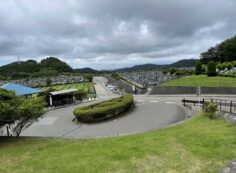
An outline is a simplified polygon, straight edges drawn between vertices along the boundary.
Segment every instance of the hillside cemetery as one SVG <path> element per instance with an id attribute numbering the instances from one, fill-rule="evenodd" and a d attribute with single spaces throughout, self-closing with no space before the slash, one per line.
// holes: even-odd
<path id="1" fill-rule="evenodd" d="M 49 77 L 33 78 L 29 79 L 25 78 L 26 79 L 10 80 L 10 82 L 11 82 L 19 84 L 26 85 L 32 87 L 42 87 L 50 85 L 56 85 L 69 84 L 85 82 L 86 81 L 83 76 L 78 76 L 68 75 L 70 76 L 62 75 L 57 75 L 59 76 Z M 1 85 L 7 82 L 4 80 L 0 80 L 0 85 Z"/>
<path id="2" fill-rule="evenodd" d="M 139 72 L 126 72 L 122 74 L 123 77 L 131 82 L 136 83 L 144 87 L 152 86 L 155 85 L 159 85 L 163 83 L 171 81 L 176 79 L 182 77 L 174 74 L 165 74 L 161 71 L 141 71 Z"/>

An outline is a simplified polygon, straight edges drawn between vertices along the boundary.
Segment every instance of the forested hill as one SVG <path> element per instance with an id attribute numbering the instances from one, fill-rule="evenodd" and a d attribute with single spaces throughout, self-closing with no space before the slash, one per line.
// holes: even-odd
<path id="1" fill-rule="evenodd" d="M 132 67 L 119 69 L 118 69 L 114 71 L 122 72 L 139 71 L 157 70 L 159 70 L 171 68 L 189 67 L 194 67 L 197 60 L 195 59 L 183 59 L 185 60 L 181 60 L 174 63 L 165 65 L 149 64 L 140 65 L 136 65 Z"/>
<path id="2" fill-rule="evenodd" d="M 218 44 L 214 47 L 212 47 L 205 52 L 201 54 L 201 59 L 202 63 L 206 64 L 207 63 L 210 61 L 219 62 L 227 62 L 236 61 L 236 36 L 233 37 L 224 41 L 219 44 Z"/>
<path id="3" fill-rule="evenodd" d="M 0 80 L 3 79 L 17 79 L 22 78 L 37 77 L 54 76 L 63 73 L 69 73 L 73 72 L 78 73 L 96 73 L 101 72 L 90 68 L 75 69 L 72 69 L 69 65 L 62 61 L 56 58 L 52 57 L 47 57 L 49 58 L 44 59 L 40 62 L 39 63 L 33 60 L 29 60 L 24 62 L 23 61 L 19 62 L 16 62 L 6 65 L 0 67 Z M 195 65 L 196 61 L 195 59 L 190 59 L 186 60 L 182 60 L 172 64 L 168 65 L 161 65 L 151 64 L 137 65 L 133 67 L 129 68 L 125 68 L 116 70 L 113 71 L 123 72 L 124 71 L 130 71 L 151 70 L 159 70 L 174 67 L 192 67 Z"/>
<path id="4" fill-rule="evenodd" d="M 85 73 L 95 73 L 100 72 L 91 68 L 82 68 L 80 69 L 74 69 L 74 72 Z"/>
<path id="5" fill-rule="evenodd" d="M 32 75 L 36 77 L 43 76 L 52 75 L 56 75 L 57 73 L 68 72 L 73 72 L 73 70 L 69 65 L 62 61 L 56 58 L 52 57 L 47 57 L 49 58 L 44 59 L 40 62 L 39 63 L 33 60 L 29 60 L 24 62 L 23 61 L 19 62 L 16 62 L 6 65 L 0 67 L 0 77 L 9 77 L 13 79 L 16 78 L 22 78 L 32 76 Z"/>

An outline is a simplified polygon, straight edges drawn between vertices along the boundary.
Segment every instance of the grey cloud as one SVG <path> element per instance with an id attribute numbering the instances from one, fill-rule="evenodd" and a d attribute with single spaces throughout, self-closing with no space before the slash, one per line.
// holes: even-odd
<path id="1" fill-rule="evenodd" d="M 53 0 L 37 0 L 33 1 L 27 0 L 18 1 L 14 0 L 2 0 L 0 8 L 0 65 L 13 60 L 8 57 L 19 55 L 24 58 L 50 56 L 57 56 L 66 60 L 74 67 L 80 67 L 89 66 L 95 68 L 110 68 L 113 63 L 112 68 L 123 66 L 129 66 L 138 62 L 147 63 L 145 62 L 161 63 L 170 62 L 184 58 L 190 58 L 194 57 L 198 58 L 200 53 L 216 43 L 236 34 L 236 25 L 235 21 L 236 11 L 236 2 L 233 0 L 195 0 L 191 1 L 187 0 L 121 0 L 117 1 L 103 0 L 82 0 L 78 1 L 74 0 L 69 1 L 63 0 L 59 1 Z"/>

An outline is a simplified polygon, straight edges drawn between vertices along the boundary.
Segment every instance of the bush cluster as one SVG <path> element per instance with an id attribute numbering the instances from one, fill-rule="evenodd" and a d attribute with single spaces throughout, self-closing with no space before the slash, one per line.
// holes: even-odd
<path id="1" fill-rule="evenodd" d="M 210 61 L 207 66 L 207 75 L 210 76 L 216 76 L 217 75 L 216 70 L 216 65 L 214 61 Z"/>
<path id="2" fill-rule="evenodd" d="M 228 62 L 227 61 L 223 63 L 211 61 L 207 63 L 209 64 L 202 64 L 201 61 L 197 61 L 195 65 L 195 73 L 196 75 L 205 74 L 205 73 L 209 76 L 216 76 L 218 71 L 220 70 L 224 70 L 226 69 L 230 70 L 232 67 L 236 67 L 236 61 Z"/>
<path id="3" fill-rule="evenodd" d="M 131 94 L 127 94 L 127 95 L 117 98 L 92 105 L 83 107 L 76 108 L 74 111 L 74 114 L 77 120 L 81 122 L 85 122 L 88 123 L 92 122 L 96 122 L 108 119 L 119 115 L 127 111 L 133 107 L 133 97 Z"/>
<path id="4" fill-rule="evenodd" d="M 232 67 L 236 67 L 236 61 L 231 61 L 233 62 L 229 62 L 219 63 L 217 65 L 217 69 L 220 70 L 225 70 L 227 67 L 228 70 L 232 68 Z"/>
<path id="5" fill-rule="evenodd" d="M 211 101 L 209 102 L 205 102 L 204 107 L 204 111 L 209 118 L 212 119 L 216 118 L 217 105 Z"/>

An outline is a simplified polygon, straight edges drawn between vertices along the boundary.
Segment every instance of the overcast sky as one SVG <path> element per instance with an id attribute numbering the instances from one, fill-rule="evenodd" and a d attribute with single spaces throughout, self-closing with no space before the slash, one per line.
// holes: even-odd
<path id="1" fill-rule="evenodd" d="M 151 63 L 160 64 L 171 63 L 180 59 L 199 58 L 200 53 L 204 51 L 227 38 L 234 36 L 236 33 L 236 0 L 0 0 L 0 66 L 17 60 L 18 55 L 21 60 L 33 59 L 39 60 L 48 56 L 55 56 L 68 63 L 74 68 L 91 67 L 97 69 L 112 69 L 140 64 Z"/>

